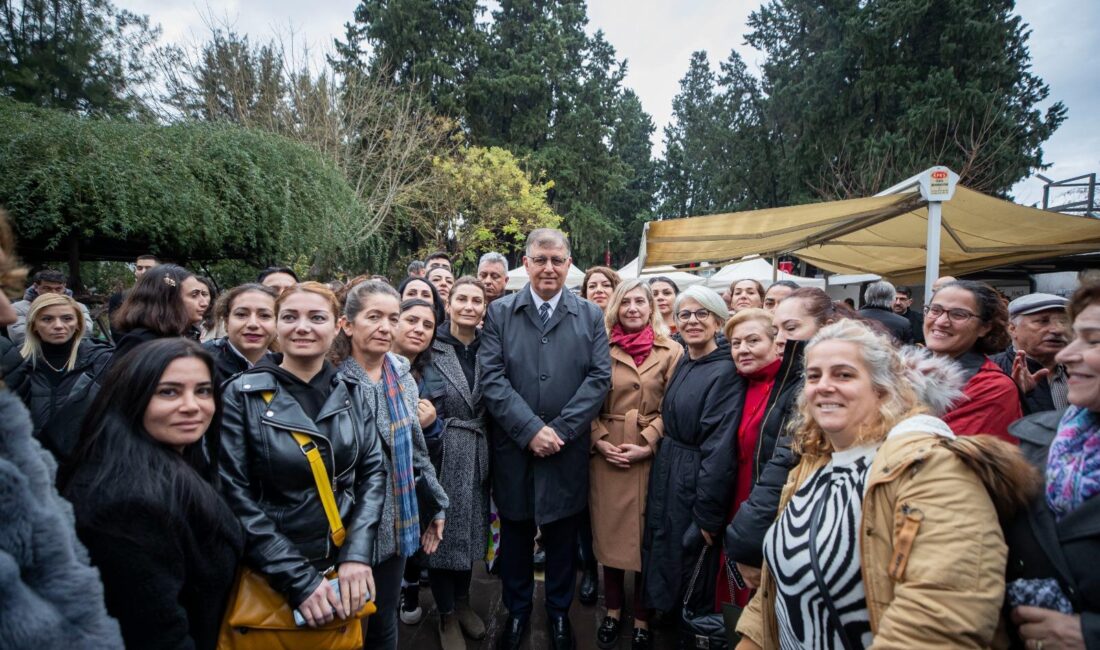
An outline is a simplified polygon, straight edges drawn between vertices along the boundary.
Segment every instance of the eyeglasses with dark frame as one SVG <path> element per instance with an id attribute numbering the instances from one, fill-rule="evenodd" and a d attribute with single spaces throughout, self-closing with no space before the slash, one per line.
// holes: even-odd
<path id="1" fill-rule="evenodd" d="M 711 316 L 711 312 L 707 309 L 698 309 L 693 311 L 689 310 L 682 310 L 676 314 L 677 320 L 681 322 L 687 322 L 693 315 L 697 321 L 704 322 Z"/>
<path id="2" fill-rule="evenodd" d="M 569 260 L 569 258 L 539 256 L 537 257 L 531 257 L 527 258 L 531 263 L 537 267 L 543 267 L 549 262 L 554 268 L 560 268 L 566 264 Z"/>
<path id="3" fill-rule="evenodd" d="M 962 324 L 972 318 L 982 319 L 980 316 L 962 308 L 949 309 L 945 309 L 941 306 L 934 303 L 923 308 L 924 316 L 933 320 L 937 319 L 946 312 L 950 321 L 957 324 Z"/>

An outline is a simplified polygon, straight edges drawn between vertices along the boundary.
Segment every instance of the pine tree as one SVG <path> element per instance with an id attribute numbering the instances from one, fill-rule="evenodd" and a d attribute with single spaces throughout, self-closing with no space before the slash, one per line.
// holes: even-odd
<path id="1" fill-rule="evenodd" d="M 772 0 L 751 15 L 748 42 L 765 52 L 764 83 L 776 142 L 782 153 L 782 202 L 795 202 L 811 198 L 867 195 L 931 165 L 945 164 L 959 172 L 963 183 L 980 190 L 1003 193 L 1026 174 L 1044 166 L 1041 145 L 1065 118 L 1065 107 L 1057 101 L 1043 113 L 1039 109 L 1050 89 L 1030 71 L 1026 26 L 1013 13 L 1013 0 L 834 0 L 826 3 L 810 0 Z"/>
<path id="2" fill-rule="evenodd" d="M 432 108 L 445 115 L 458 116 L 462 113 L 464 85 L 472 75 L 483 36 L 475 23 L 482 10 L 476 0 L 362 0 L 355 10 L 353 22 L 345 24 L 345 41 L 337 41 L 334 62 L 341 72 L 362 72 L 383 77 L 387 82 L 415 87 L 424 94 Z"/>
<path id="3" fill-rule="evenodd" d="M 150 57 L 160 33 L 159 28 L 150 27 L 148 17 L 117 9 L 109 0 L 0 0 L 0 94 L 40 106 L 81 112 L 117 115 L 147 115 L 142 96 L 143 87 L 153 78 Z"/>
<path id="4" fill-rule="evenodd" d="M 680 82 L 680 92 L 673 98 L 673 119 L 664 129 L 665 145 L 665 158 L 661 166 L 661 204 L 658 214 L 665 219 L 708 214 L 716 211 L 720 202 L 713 192 L 712 177 L 717 149 L 716 80 L 705 51 L 696 51 L 691 56 L 688 70 Z"/>

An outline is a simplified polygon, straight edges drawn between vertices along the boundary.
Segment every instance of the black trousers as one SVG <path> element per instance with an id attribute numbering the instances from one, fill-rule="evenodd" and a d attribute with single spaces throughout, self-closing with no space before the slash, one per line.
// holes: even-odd
<path id="1" fill-rule="evenodd" d="M 429 568 L 429 573 L 432 593 L 438 610 L 441 614 L 449 614 L 455 611 L 456 602 L 468 600 L 472 574 L 472 570 L 458 571 L 454 570 L 434 569 Z"/>
<path id="2" fill-rule="evenodd" d="M 533 546 L 537 529 L 541 530 L 541 542 L 546 554 L 545 583 L 547 613 L 552 619 L 567 616 L 573 597 L 576 566 L 576 549 L 579 520 L 577 514 L 560 520 L 537 526 L 534 520 L 515 521 L 501 518 L 500 576 L 502 581 L 502 601 L 511 616 L 527 621 L 530 617 L 534 587 L 533 566 Z"/>
<path id="3" fill-rule="evenodd" d="M 373 571 L 376 589 L 375 600 L 378 612 L 363 620 L 365 626 L 364 645 L 365 650 L 395 650 L 397 646 L 397 624 L 400 588 L 406 557 L 395 556 L 374 566 Z"/>

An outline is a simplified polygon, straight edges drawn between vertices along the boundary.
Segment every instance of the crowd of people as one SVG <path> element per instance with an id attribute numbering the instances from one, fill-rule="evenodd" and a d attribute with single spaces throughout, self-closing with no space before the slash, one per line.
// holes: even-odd
<path id="1" fill-rule="evenodd" d="M 544 567 L 548 642 L 554 650 L 618 647 L 627 627 L 634 650 L 653 648 L 656 634 L 676 635 L 683 647 L 791 648 L 936 647 L 1100 648 L 1100 574 L 1090 564 L 1100 536 L 1100 285 L 1084 284 L 1069 298 L 1035 292 L 1009 301 L 984 282 L 941 277 L 923 308 L 913 309 L 912 292 L 882 280 L 866 286 L 859 312 L 818 288 L 738 279 L 723 295 L 699 285 L 681 289 L 671 278 L 623 279 L 610 267 L 591 267 L 576 294 L 565 286 L 572 252 L 563 232 L 543 228 L 530 233 L 522 260 L 530 283 L 507 295 L 508 258 L 496 252 L 482 255 L 475 275 L 458 275 L 445 252 L 412 263 L 400 283 L 369 275 L 345 283 L 305 281 L 287 266 L 217 294 L 212 281 L 150 255 L 136 259 L 134 287 L 108 301 L 110 326 L 93 329 L 90 311 L 67 293 L 65 275 L 49 269 L 35 273 L 21 301 L 2 296 L 0 488 L 0 648 L 396 648 L 401 626 L 422 620 L 420 585 L 426 576 L 438 615 L 439 644 L 449 650 L 486 638 L 490 627 L 470 603 L 474 570 L 491 560 L 508 616 L 493 643 L 502 650 L 517 650 L 525 644 L 533 609 L 536 563 Z M 594 607 L 602 584 L 604 612 L 594 639 L 577 639 L 569 618 L 574 599 Z M 0 280 L 11 294 L 24 283 L 7 224 L 0 219 Z"/>

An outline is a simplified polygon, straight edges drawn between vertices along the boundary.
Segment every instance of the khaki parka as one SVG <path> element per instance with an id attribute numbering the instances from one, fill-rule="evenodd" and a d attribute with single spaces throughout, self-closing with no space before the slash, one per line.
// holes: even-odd
<path id="1" fill-rule="evenodd" d="M 617 445 L 626 443 L 650 447 L 655 453 L 663 431 L 661 406 L 666 386 L 684 352 L 682 346 L 668 338 L 655 341 L 651 353 L 638 369 L 630 355 L 616 345 L 611 346 L 611 389 L 604 402 L 599 417 L 592 424 L 590 471 L 590 504 L 595 555 L 601 564 L 625 570 L 641 571 L 641 545 L 648 480 L 653 457 L 624 469 L 613 466 L 596 450 L 595 443 L 601 439 Z"/>
<path id="2" fill-rule="evenodd" d="M 862 510 L 860 549 L 861 571 L 875 649 L 950 648 L 992 648 L 1004 595 L 1007 549 L 994 503 L 981 479 L 954 452 L 939 444 L 951 432 L 941 420 L 921 414 L 907 419 L 895 427 L 879 449 L 871 465 Z M 761 586 L 739 619 L 736 631 L 762 648 L 779 648 L 773 579 L 765 564 Z M 828 459 L 804 460 L 792 471 L 784 492 L 780 512 L 801 484 Z"/>

